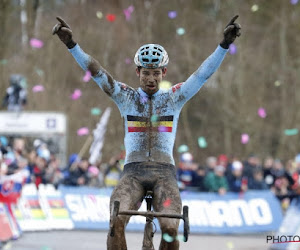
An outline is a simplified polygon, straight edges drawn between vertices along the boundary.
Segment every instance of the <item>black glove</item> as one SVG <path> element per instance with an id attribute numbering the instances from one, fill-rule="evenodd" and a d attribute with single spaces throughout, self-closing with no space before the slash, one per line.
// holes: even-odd
<path id="1" fill-rule="evenodd" d="M 72 31 L 69 25 L 60 17 L 56 17 L 59 22 L 59 23 L 54 26 L 52 30 L 52 35 L 57 34 L 59 38 L 69 49 L 73 48 L 76 44 L 72 38 Z"/>
<path id="2" fill-rule="evenodd" d="M 224 33 L 224 38 L 220 44 L 220 46 L 224 48 L 224 49 L 228 49 L 230 44 L 234 42 L 235 39 L 241 35 L 241 25 L 237 23 L 235 23 L 235 21 L 239 16 L 237 15 L 235 16 L 234 16 L 225 28 Z"/>

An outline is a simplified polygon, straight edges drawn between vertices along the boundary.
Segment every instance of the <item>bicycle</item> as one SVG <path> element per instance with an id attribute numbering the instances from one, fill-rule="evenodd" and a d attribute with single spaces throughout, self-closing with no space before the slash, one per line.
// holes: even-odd
<path id="1" fill-rule="evenodd" d="M 112 210 L 110 225 L 110 236 L 113 237 L 114 235 L 114 226 L 116 219 L 118 215 L 138 215 L 146 217 L 146 223 L 144 229 L 143 250 L 154 250 L 153 239 L 154 235 L 156 231 L 153 230 L 153 224 L 156 227 L 153 221 L 154 218 L 163 217 L 177 219 L 182 219 L 184 222 L 184 234 L 183 241 L 187 243 L 189 233 L 190 233 L 189 223 L 188 210 L 188 206 L 183 206 L 183 211 L 182 215 L 180 214 L 171 214 L 156 212 L 155 213 L 152 209 L 153 190 L 147 190 L 144 198 L 146 201 L 147 211 L 141 211 L 129 210 L 119 211 L 120 205 L 120 201 L 114 201 L 113 205 Z"/>

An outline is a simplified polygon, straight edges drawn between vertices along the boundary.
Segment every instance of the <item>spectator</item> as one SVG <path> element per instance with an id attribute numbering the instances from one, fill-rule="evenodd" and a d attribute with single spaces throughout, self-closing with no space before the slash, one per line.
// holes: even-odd
<path id="1" fill-rule="evenodd" d="M 88 170 L 89 177 L 89 181 L 88 186 L 95 187 L 99 187 L 97 188 L 104 187 L 104 181 L 103 174 L 100 172 L 98 167 L 94 166 L 90 166 Z"/>
<path id="2" fill-rule="evenodd" d="M 202 192 L 206 191 L 206 189 L 204 184 L 205 174 L 206 176 L 205 168 L 201 166 L 198 166 L 198 168 L 196 172 L 196 176 L 193 178 L 193 182 L 192 186 L 196 188 L 196 190 Z"/>
<path id="3" fill-rule="evenodd" d="M 210 192 L 217 192 L 221 195 L 225 194 L 227 192 L 228 188 L 228 183 L 226 177 L 224 176 L 225 168 L 224 166 L 220 165 L 219 165 L 215 168 L 214 172 L 209 172 L 206 176 L 204 180 L 204 184 L 206 189 Z"/>
<path id="4" fill-rule="evenodd" d="M 214 172 L 214 170 L 217 165 L 217 158 L 213 156 L 211 156 L 207 158 L 206 161 L 206 173 L 210 172 Z"/>
<path id="5" fill-rule="evenodd" d="M 275 186 L 275 189 L 278 189 L 283 190 L 285 185 L 287 184 L 287 189 L 292 189 L 293 183 L 294 185 L 294 180 L 284 168 L 284 166 L 280 159 L 276 159 L 274 162 L 274 166 L 271 171 L 271 173 L 275 178 L 274 184 L 272 187 L 273 191 Z M 279 193 L 286 193 L 283 191 L 279 191 Z M 277 193 L 278 190 L 274 192 Z M 284 182 L 284 185 L 281 184 Z"/>
<path id="6" fill-rule="evenodd" d="M 244 166 L 243 171 L 243 175 L 247 177 L 249 181 L 252 177 L 253 179 L 253 173 L 255 169 L 261 168 L 260 161 L 260 160 L 256 155 L 252 154 L 251 153 L 244 164 L 243 164 Z"/>
<path id="7" fill-rule="evenodd" d="M 258 168 L 254 170 L 253 174 L 253 178 L 250 179 L 248 184 L 249 189 L 254 190 L 265 190 L 269 189 L 269 188 L 264 179 L 263 170 L 262 170 Z"/>
<path id="8" fill-rule="evenodd" d="M 263 166 L 263 173 L 265 182 L 268 186 L 270 189 L 273 185 L 275 180 L 275 176 L 272 174 L 273 164 L 274 166 L 274 161 L 273 157 L 269 156 L 270 157 L 265 158 Z"/>
<path id="9" fill-rule="evenodd" d="M 26 80 L 24 76 L 18 74 L 14 74 L 10 76 L 10 81 L 9 79 L 10 85 L 6 90 L 6 94 L 3 100 L 2 105 L 7 108 L 8 111 L 21 111 L 27 102 L 27 101 Z"/>
<path id="10" fill-rule="evenodd" d="M 121 177 L 121 172 L 122 172 L 120 163 L 118 158 L 116 157 L 112 157 L 110 160 L 105 172 L 104 177 L 104 182 L 106 187 L 115 187 L 118 183 Z"/>
<path id="11" fill-rule="evenodd" d="M 47 166 L 47 161 L 46 159 L 39 156 L 36 157 L 35 165 L 33 169 L 33 181 L 38 189 L 39 185 L 40 184 L 46 184 L 47 182 L 45 178 L 45 174 Z"/>
<path id="12" fill-rule="evenodd" d="M 226 170 L 228 163 L 228 159 L 227 155 L 223 154 L 222 154 L 218 156 L 218 159 L 217 164 L 225 167 L 225 171 Z"/>
<path id="13" fill-rule="evenodd" d="M 239 161 L 233 161 L 232 165 L 231 166 L 231 172 L 228 176 L 227 179 L 228 181 L 229 191 L 238 193 L 247 191 L 248 187 L 248 178 L 244 176 L 243 175 L 243 166 L 241 162 Z"/>
<path id="14" fill-rule="evenodd" d="M 179 167 L 177 170 L 177 179 L 184 190 L 185 189 L 192 189 L 193 184 L 197 175 L 197 173 L 196 171 L 198 167 L 193 161 L 193 157 L 191 153 L 187 152 L 186 152 L 182 154 L 180 158 Z"/>
<path id="15" fill-rule="evenodd" d="M 49 163 L 45 173 L 45 179 L 47 183 L 50 183 L 54 185 L 56 189 L 61 183 L 62 183 L 64 178 L 62 173 L 60 169 L 60 163 L 59 161 L 56 157 L 52 157 Z"/>
<path id="16" fill-rule="evenodd" d="M 75 165 L 71 165 L 74 167 L 71 169 L 70 168 L 69 176 L 67 179 L 66 184 L 74 186 L 79 186 L 88 185 L 89 179 L 88 171 L 89 165 L 88 159 L 86 158 L 82 158 L 77 164 L 75 161 Z"/>

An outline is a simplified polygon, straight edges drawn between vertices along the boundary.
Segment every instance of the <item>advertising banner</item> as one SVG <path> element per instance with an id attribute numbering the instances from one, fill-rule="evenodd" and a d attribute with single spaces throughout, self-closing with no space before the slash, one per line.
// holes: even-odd
<path id="1" fill-rule="evenodd" d="M 221 234 L 265 232 L 270 231 L 277 230 L 282 220 L 282 214 L 280 205 L 276 197 L 269 191 L 252 192 L 250 191 L 244 194 L 242 198 L 237 194 L 233 193 L 229 193 L 223 196 L 212 193 L 202 193 L 182 192 L 182 203 L 189 206 L 189 214 L 190 228 L 192 233 L 216 233 Z M 66 206 L 76 229 L 108 229 L 109 221 L 109 199 L 111 190 L 107 189 L 75 188 L 64 188 L 60 189 L 64 197 Z M 145 218 L 141 216 L 132 216 L 126 230 L 143 230 L 145 222 Z M 146 211 L 145 201 L 143 202 L 140 211 Z M 182 225 L 180 229 L 182 232 Z"/>
<path id="2" fill-rule="evenodd" d="M 23 231 L 65 229 L 108 230 L 109 226 L 109 202 L 112 189 L 108 188 L 70 187 L 61 185 L 57 191 L 52 185 L 40 185 L 38 191 L 33 183 L 24 186 L 20 200 L 14 210 L 14 213 Z M 242 196 L 235 193 L 228 193 L 222 196 L 215 193 L 204 193 L 183 191 L 181 194 L 182 204 L 189 206 L 189 218 L 191 233 L 232 234 L 248 233 L 269 232 L 278 230 L 283 220 L 280 204 L 276 197 L 269 191 L 251 191 L 245 192 Z M 132 216 L 126 230 L 130 231 L 143 231 L 145 223 L 145 217 L 141 216 Z M 146 211 L 146 205 L 144 200 L 139 211 Z M 158 220 L 154 220 L 157 230 L 159 230 Z M 182 233 L 183 227 L 182 220 L 179 229 Z M 293 214 L 295 218 L 300 216 L 296 216 L 294 209 Z M 295 224 L 290 221 L 289 225 Z M 299 228 L 298 224 L 294 231 Z M 298 207 L 297 214 L 300 214 Z"/>

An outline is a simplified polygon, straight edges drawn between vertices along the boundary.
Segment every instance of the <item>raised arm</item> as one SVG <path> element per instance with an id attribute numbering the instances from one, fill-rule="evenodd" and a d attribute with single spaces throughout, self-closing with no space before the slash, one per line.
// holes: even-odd
<path id="1" fill-rule="evenodd" d="M 241 35 L 241 26 L 234 21 L 238 18 L 238 15 L 234 16 L 224 29 L 224 35 L 223 39 L 220 44 L 217 48 L 201 65 L 187 80 L 183 83 L 178 84 L 172 87 L 172 95 L 174 95 L 174 100 L 176 104 L 180 107 L 197 93 L 203 85 L 209 78 L 219 67 L 224 59 L 227 52 L 230 44 L 236 39 L 236 37 Z"/>
<path id="2" fill-rule="evenodd" d="M 125 84 L 122 84 L 114 80 L 110 74 L 106 70 L 102 68 L 99 62 L 91 56 L 84 52 L 77 43 L 73 40 L 73 36 L 72 31 L 70 27 L 61 17 L 57 17 L 58 23 L 53 27 L 52 34 L 54 35 L 56 34 L 62 42 L 66 45 L 70 52 L 81 67 L 85 71 L 89 70 L 95 82 L 99 85 L 102 90 L 106 93 L 113 99 L 114 99 L 117 104 L 123 102 L 125 97 L 122 93 L 122 88 L 124 89 Z"/>

